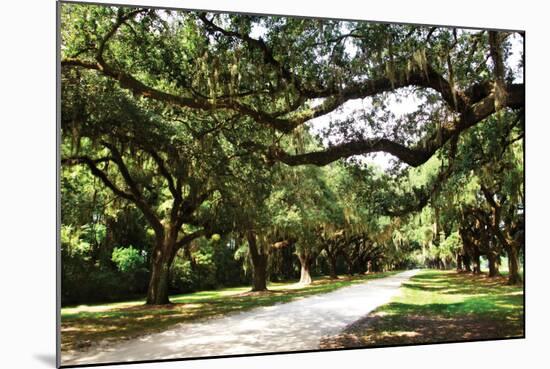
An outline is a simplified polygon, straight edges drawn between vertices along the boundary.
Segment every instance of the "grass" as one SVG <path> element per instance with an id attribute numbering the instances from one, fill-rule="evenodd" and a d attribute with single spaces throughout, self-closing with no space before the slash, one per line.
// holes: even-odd
<path id="1" fill-rule="evenodd" d="M 460 341 L 516 337 L 524 336 L 523 305 L 523 286 L 506 286 L 506 277 L 489 278 L 484 275 L 461 274 L 453 271 L 445 271 L 425 270 L 412 278 L 401 287 L 400 295 L 391 302 L 378 308 L 366 317 L 356 322 L 345 330 L 342 334 L 324 339 L 320 348 L 335 348 Z"/>
<path id="2" fill-rule="evenodd" d="M 270 292 L 256 293 L 248 292 L 251 287 L 240 287 L 198 292 L 169 297 L 173 304 L 161 306 L 144 306 L 144 300 L 139 300 L 105 304 L 75 306 L 63 308 L 61 312 L 61 329 L 62 351 L 81 350 L 103 341 L 108 343 L 131 338 L 164 330 L 177 323 L 193 321 L 221 316 L 229 313 L 251 309 L 256 307 L 273 305 L 277 303 L 283 303 L 315 294 L 327 293 L 346 286 L 392 275 L 397 272 L 390 272 L 348 277 L 344 277 L 334 280 L 324 277 L 316 279 L 311 285 L 303 286 L 294 282 L 280 283 L 271 283 L 268 287 Z"/>

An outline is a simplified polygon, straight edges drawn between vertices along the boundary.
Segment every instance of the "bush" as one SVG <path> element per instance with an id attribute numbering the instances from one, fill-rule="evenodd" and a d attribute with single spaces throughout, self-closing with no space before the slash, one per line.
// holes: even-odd
<path id="1" fill-rule="evenodd" d="M 184 293 L 200 290 L 214 289 L 226 286 L 232 286 L 245 284 L 248 282 L 244 275 L 242 265 L 242 261 L 233 259 L 235 250 L 227 240 L 218 235 L 210 240 L 204 239 L 196 240 L 191 253 L 191 259 L 181 250 L 178 252 L 171 269 L 170 287 L 173 292 Z"/>
<path id="2" fill-rule="evenodd" d="M 120 272 L 127 273 L 134 273 L 138 272 L 144 268 L 145 262 L 145 258 L 143 254 L 132 246 L 127 247 L 115 247 L 112 253 L 112 257 L 111 259 L 115 264 Z"/>

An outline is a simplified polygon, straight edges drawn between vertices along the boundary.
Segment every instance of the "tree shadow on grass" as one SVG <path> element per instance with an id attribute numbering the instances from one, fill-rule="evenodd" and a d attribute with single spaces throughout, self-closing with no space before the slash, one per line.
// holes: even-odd
<path id="1" fill-rule="evenodd" d="M 435 291 L 446 294 L 461 295 L 499 294 L 521 292 L 522 286 L 508 286 L 506 276 L 489 277 L 485 274 L 457 273 L 449 271 L 442 274 L 435 274 L 438 272 L 428 272 L 414 277 L 408 282 L 402 285 L 407 288 L 420 291 Z"/>
<path id="2" fill-rule="evenodd" d="M 450 342 L 522 337 L 524 333 L 520 318 L 513 322 L 504 322 L 499 319 L 477 319 L 473 317 L 448 318 L 436 315 L 427 316 L 417 315 L 408 315 L 404 320 L 402 317 L 390 315 L 391 316 L 372 316 L 366 321 L 359 322 L 339 335 L 325 338 L 321 341 L 320 348 L 364 347 L 382 345 L 395 345 Z"/>
<path id="3" fill-rule="evenodd" d="M 403 287 L 416 290 L 427 291 L 445 291 L 449 289 L 449 285 L 437 285 L 437 286 L 421 284 L 405 283 L 401 285 Z"/>
<path id="4" fill-rule="evenodd" d="M 351 325 L 340 334 L 332 337 L 326 337 L 321 341 L 320 348 L 364 347 L 382 345 L 395 345 L 450 342 L 520 337 L 524 336 L 523 317 L 522 311 L 509 315 L 500 313 L 498 308 L 485 310 L 483 314 L 479 314 L 475 308 L 468 307 L 468 303 L 415 305 L 411 304 L 391 303 L 385 307 L 384 312 L 375 312 Z M 511 302 L 509 298 L 492 298 L 492 304 L 507 304 Z"/>
<path id="5" fill-rule="evenodd" d="M 449 342 L 506 338 L 511 337 L 524 337 L 523 289 L 519 286 L 507 286 L 505 277 L 489 278 L 483 275 L 460 274 L 452 272 L 428 272 L 412 277 L 408 282 L 403 284 L 404 297 L 399 300 L 383 306 L 367 316 L 349 326 L 339 335 L 323 338 L 320 348 L 365 347 L 370 346 Z"/>

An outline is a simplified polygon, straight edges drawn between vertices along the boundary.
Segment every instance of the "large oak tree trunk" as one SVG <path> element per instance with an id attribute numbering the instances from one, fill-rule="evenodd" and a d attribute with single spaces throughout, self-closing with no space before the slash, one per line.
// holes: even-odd
<path id="1" fill-rule="evenodd" d="M 199 231 L 188 235 L 177 242 L 178 232 L 178 227 L 167 228 L 162 235 L 157 236 L 157 240 L 153 252 L 151 263 L 151 273 L 147 293 L 146 305 L 162 305 L 170 303 L 168 296 L 170 269 L 179 248 L 182 247 L 187 251 L 188 257 L 192 260 L 188 247 L 190 242 L 201 235 Z"/>
<path id="2" fill-rule="evenodd" d="M 366 258 L 364 257 L 363 257 L 360 262 L 358 267 L 359 269 L 359 273 L 362 274 L 366 274 L 368 269 L 367 262 Z"/>
<path id="3" fill-rule="evenodd" d="M 471 258 L 469 254 L 465 253 L 462 260 L 463 262 L 464 271 L 467 272 L 472 272 L 471 265 Z"/>
<path id="4" fill-rule="evenodd" d="M 517 284 L 523 282 L 519 272 L 519 267 L 518 248 L 516 244 L 510 241 L 508 248 L 507 247 L 508 261 L 509 271 L 508 284 L 512 285 Z"/>
<path id="5" fill-rule="evenodd" d="M 151 305 L 162 305 L 170 303 L 168 295 L 169 271 L 173 258 L 175 246 L 175 240 L 169 239 L 165 240 L 158 240 L 153 252 L 153 256 L 151 266 L 151 274 L 148 287 L 147 294 L 146 304 Z"/>
<path id="6" fill-rule="evenodd" d="M 498 260 L 499 256 L 496 254 L 492 252 L 488 252 L 487 255 L 489 270 L 489 277 L 496 277 L 500 275 L 499 272 L 498 264 L 499 264 Z"/>
<path id="7" fill-rule="evenodd" d="M 376 259 L 372 259 L 372 271 L 376 273 L 381 272 L 382 270 L 379 260 L 375 258 Z"/>
<path id="8" fill-rule="evenodd" d="M 152 263 L 152 269 L 151 276 L 148 287 L 146 304 L 151 305 L 162 305 L 170 303 L 168 296 L 168 288 L 169 266 L 165 263 L 161 261 Z"/>
<path id="9" fill-rule="evenodd" d="M 481 272 L 481 268 L 480 255 L 478 251 L 476 251 L 478 250 L 474 251 L 473 262 L 474 267 L 473 268 L 473 274 L 480 274 Z"/>
<path id="10" fill-rule="evenodd" d="M 310 273 L 310 269 L 312 261 L 313 258 L 309 255 L 305 253 L 299 253 L 298 256 L 301 265 L 300 284 L 308 285 L 312 283 L 312 279 Z"/>
<path id="11" fill-rule="evenodd" d="M 512 238 L 513 231 L 512 230 L 513 226 L 508 218 L 505 224 L 504 232 L 500 227 L 500 215 L 502 208 L 502 203 L 497 203 L 494 199 L 494 194 L 486 188 L 482 187 L 482 189 L 487 200 L 493 208 L 493 214 L 494 221 L 492 225 L 495 235 L 500 242 L 504 247 L 508 255 L 508 261 L 509 271 L 508 284 L 516 284 L 521 283 L 522 279 L 519 273 L 519 268 L 518 251 L 519 245 L 517 241 Z"/>
<path id="12" fill-rule="evenodd" d="M 498 239 L 504 247 L 507 253 L 508 259 L 509 274 L 508 279 L 508 284 L 512 285 L 517 284 L 522 282 L 522 279 L 519 273 L 519 262 L 518 253 L 519 243 L 504 234 L 500 229 L 496 228 L 495 232 Z M 507 229 L 506 233 L 509 235 L 511 232 Z"/>
<path id="13" fill-rule="evenodd" d="M 354 275 L 353 274 L 353 261 L 350 256 L 345 253 L 343 254 L 347 267 L 347 274 L 350 276 Z"/>
<path id="14" fill-rule="evenodd" d="M 252 232 L 248 232 L 247 237 L 249 248 L 251 261 L 253 266 L 253 272 L 252 291 L 267 291 L 267 254 L 258 249 L 256 239 L 256 235 Z"/>
<path id="15" fill-rule="evenodd" d="M 459 272 L 463 271 L 463 257 L 461 253 L 459 252 L 457 252 L 456 255 L 456 263 L 457 271 Z"/>
<path id="16" fill-rule="evenodd" d="M 253 262 L 253 280 L 252 291 L 267 291 L 267 259 L 265 255 L 261 255 L 260 258 Z"/>
<path id="17" fill-rule="evenodd" d="M 333 279 L 338 279 L 338 277 L 336 271 L 336 267 L 337 259 L 336 255 L 332 254 L 333 255 L 329 255 L 329 270 L 330 278 Z"/>

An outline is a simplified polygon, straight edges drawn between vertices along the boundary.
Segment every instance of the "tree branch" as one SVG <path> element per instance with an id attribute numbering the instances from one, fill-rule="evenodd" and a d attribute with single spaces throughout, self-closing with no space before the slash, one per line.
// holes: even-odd
<path id="1" fill-rule="evenodd" d="M 255 39 L 247 35 L 236 32 L 226 30 L 218 26 L 211 20 L 206 17 L 206 13 L 200 13 L 199 17 L 207 27 L 226 36 L 238 38 L 245 42 L 249 47 L 258 49 L 263 55 L 263 59 L 264 63 L 272 65 L 282 78 L 294 85 L 299 92 L 302 89 L 300 79 L 287 68 L 282 65 L 273 55 L 272 51 L 262 39 Z"/>
<path id="2" fill-rule="evenodd" d="M 429 65 L 423 70 L 418 69 L 410 73 L 400 72 L 393 81 L 386 77 L 351 85 L 343 89 L 339 89 L 335 87 L 325 89 L 321 91 L 301 91 L 302 98 L 312 99 L 317 98 L 326 98 L 325 102 L 315 108 L 297 112 L 300 104 L 293 105 L 288 113 L 295 112 L 286 118 L 280 118 L 281 113 L 274 114 L 261 111 L 229 98 L 217 100 L 215 104 L 204 98 L 193 98 L 167 93 L 146 85 L 129 74 L 115 69 L 110 66 L 103 60 L 98 60 L 97 63 L 76 59 L 67 58 L 62 60 L 62 66 L 75 66 L 99 71 L 105 75 L 119 81 L 121 87 L 128 89 L 136 95 L 164 102 L 178 106 L 210 111 L 218 109 L 227 109 L 239 112 L 252 118 L 257 122 L 270 126 L 282 132 L 288 133 L 300 125 L 312 119 L 332 112 L 348 100 L 363 98 L 394 90 L 398 88 L 416 85 L 420 87 L 431 88 L 440 93 L 447 104 L 454 110 L 458 112 L 464 111 L 467 106 L 464 95 L 452 89 L 448 81 Z"/>
<path id="3" fill-rule="evenodd" d="M 103 56 L 106 46 L 108 42 L 116 33 L 122 24 L 123 24 L 128 20 L 134 17 L 140 13 L 147 11 L 147 9 L 138 9 L 129 12 L 125 14 L 121 13 L 123 8 L 119 8 L 119 13 L 117 14 L 117 18 L 115 23 L 113 26 L 102 39 L 99 45 L 96 55 L 96 60 L 98 60 L 99 64 L 104 64 Z"/>
<path id="4" fill-rule="evenodd" d="M 417 70 L 410 73 L 400 72 L 393 81 L 386 77 L 351 85 L 341 90 L 334 87 L 325 89 L 321 91 L 301 91 L 302 98 L 312 99 L 317 98 L 327 98 L 324 102 L 315 108 L 298 111 L 300 104 L 294 104 L 287 113 L 295 112 L 286 118 L 280 118 L 281 113 L 269 113 L 258 110 L 230 98 L 217 100 L 215 104 L 204 98 L 193 98 L 167 93 L 146 85 L 129 74 L 115 69 L 110 66 L 103 60 L 92 62 L 77 59 L 67 58 L 62 60 L 62 66 L 75 66 L 98 71 L 118 81 L 122 87 L 128 89 L 138 96 L 165 102 L 172 105 L 210 111 L 218 109 L 227 109 L 239 112 L 252 118 L 257 122 L 270 126 L 282 132 L 289 133 L 300 125 L 310 120 L 330 113 L 349 100 L 370 97 L 378 94 L 413 85 L 426 88 L 431 88 L 440 93 L 447 104 L 456 112 L 463 112 L 467 107 L 465 97 L 462 93 L 453 89 L 448 81 L 429 65 L 423 70 Z M 483 85 L 477 92 L 489 92 Z"/>
<path id="5" fill-rule="evenodd" d="M 490 54 L 493 61 L 495 78 L 495 103 L 499 106 L 505 105 L 506 95 L 505 84 L 504 79 L 505 75 L 505 71 L 501 48 L 502 40 L 502 36 L 501 32 L 489 31 L 488 37 L 489 41 L 490 50 Z"/>
<path id="6" fill-rule="evenodd" d="M 148 221 L 155 231 L 157 237 L 164 235 L 164 227 L 150 205 L 147 203 L 133 178 L 131 176 L 128 169 L 123 160 L 120 152 L 114 145 L 104 141 L 100 143 L 110 150 L 113 156 L 113 160 L 117 166 L 121 175 L 132 194 L 132 200 L 137 207 L 141 210 Z"/>
<path id="7" fill-rule="evenodd" d="M 440 134 L 423 138 L 414 146 L 410 148 L 404 145 L 385 138 L 365 139 L 340 144 L 322 150 L 303 154 L 291 155 L 278 148 L 272 148 L 270 154 L 272 158 L 292 166 L 307 164 L 322 166 L 342 158 L 358 155 L 379 152 L 386 152 L 396 157 L 411 166 L 416 167 L 424 163 L 440 148 L 453 137 L 473 126 L 495 112 L 494 96 L 490 95 L 465 110 L 456 120 L 442 124 Z M 508 89 L 507 106 L 511 108 L 521 108 L 524 104 L 524 90 L 523 85 L 511 85 Z"/>
<path id="8" fill-rule="evenodd" d="M 387 152 L 397 157 L 411 166 L 419 166 L 429 159 L 428 153 L 420 149 L 411 149 L 399 143 L 383 138 L 379 139 L 369 139 L 352 141 L 333 146 L 323 150 L 303 154 L 291 155 L 280 149 L 273 149 L 271 154 L 277 160 L 289 165 L 294 166 L 306 164 L 312 164 L 322 166 L 326 165 L 339 159 L 361 154 L 365 154 L 377 152 Z"/>
<path id="9" fill-rule="evenodd" d="M 396 73 L 395 79 L 384 77 L 360 83 L 354 83 L 342 88 L 333 86 L 318 90 L 307 90 L 300 84 L 298 79 L 275 58 L 272 51 L 261 38 L 257 39 L 219 27 L 203 13 L 198 16 L 207 27 L 226 36 L 239 38 L 252 47 L 259 49 L 264 54 L 264 62 L 269 64 L 279 71 L 284 78 L 298 83 L 301 101 L 286 109 L 286 113 L 271 113 L 257 109 L 231 98 L 218 99 L 215 103 L 206 97 L 191 97 L 164 92 L 143 83 L 128 73 L 117 69 L 105 61 L 102 56 L 105 45 L 124 21 L 140 11 L 136 10 L 123 16 L 119 15 L 113 28 L 104 37 L 98 49 L 95 62 L 66 57 L 61 63 L 63 67 L 79 67 L 97 71 L 118 81 L 121 87 L 130 90 L 136 95 L 178 106 L 208 111 L 224 109 L 248 116 L 257 122 L 287 133 L 309 120 L 330 113 L 349 100 L 363 98 L 409 86 L 415 86 L 432 89 L 440 93 L 447 105 L 455 112 L 460 114 L 460 118 L 443 124 L 440 136 L 426 137 L 411 148 L 385 138 L 358 140 L 345 143 L 319 151 L 296 155 L 290 155 L 281 150 L 272 149 L 271 157 L 290 165 L 312 164 L 324 165 L 344 157 L 383 151 L 393 155 L 410 165 L 417 166 L 425 162 L 451 138 L 479 122 L 500 108 L 506 106 L 513 109 L 521 108 L 524 104 L 524 85 L 501 85 L 507 99 L 503 99 L 499 88 L 495 89 L 495 82 L 488 81 L 474 85 L 462 92 L 453 90 L 451 83 L 430 65 L 419 66 L 409 73 L 403 70 Z M 493 33 L 490 37 L 491 54 L 494 60 L 497 86 L 503 74 L 502 67 L 502 59 L 498 34 Z M 325 98 L 324 102 L 314 108 L 301 109 L 306 99 Z"/>
<path id="10" fill-rule="evenodd" d="M 71 156 L 73 157 L 63 158 L 61 160 L 61 164 L 71 166 L 81 164 L 87 164 L 88 160 L 93 162 L 94 164 L 105 163 L 109 162 L 113 160 L 111 157 L 104 157 L 96 159 L 92 159 L 86 156 Z"/>
<path id="11" fill-rule="evenodd" d="M 165 165 L 163 160 L 158 153 L 153 150 L 148 150 L 149 155 L 151 156 L 157 165 L 160 173 L 167 181 L 169 189 L 173 196 L 175 200 L 182 201 L 182 196 L 180 191 L 176 187 L 173 176 L 171 175 Z"/>
<path id="12" fill-rule="evenodd" d="M 186 246 L 189 243 L 195 239 L 206 235 L 206 231 L 204 229 L 200 229 L 200 230 L 194 232 L 186 235 L 182 237 L 177 241 L 176 242 L 176 251 L 182 247 Z"/>
<path id="13" fill-rule="evenodd" d="M 142 194 L 135 181 L 131 176 L 119 150 L 116 147 L 116 146 L 105 141 L 101 141 L 102 145 L 109 149 L 113 156 L 113 160 L 119 169 L 120 173 L 133 194 L 137 198 L 142 198 Z"/>
<path id="14" fill-rule="evenodd" d="M 101 180 L 107 188 L 108 188 L 116 195 L 120 197 L 135 203 L 136 199 L 133 194 L 128 193 L 122 190 L 118 187 L 109 179 L 107 174 L 102 170 L 98 168 L 96 164 L 109 161 L 112 158 L 107 158 L 93 159 L 87 156 L 80 156 L 76 157 L 73 157 L 62 159 L 62 164 L 69 165 L 74 165 L 83 164 L 87 165 L 93 175 Z"/>

